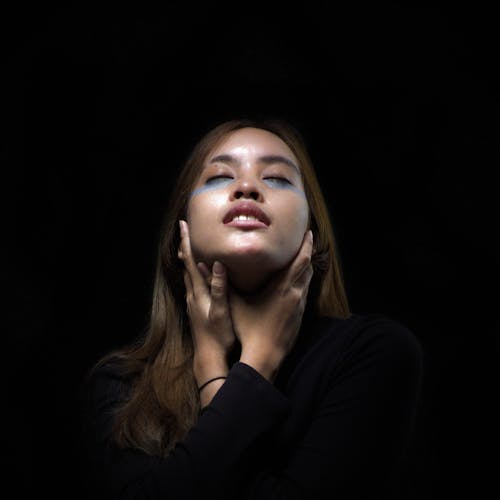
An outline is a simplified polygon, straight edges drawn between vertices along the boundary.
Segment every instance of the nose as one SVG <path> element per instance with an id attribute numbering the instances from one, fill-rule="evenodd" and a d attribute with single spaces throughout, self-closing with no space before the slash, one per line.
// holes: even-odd
<path id="1" fill-rule="evenodd" d="M 248 198 L 252 199 L 256 201 L 262 201 L 263 198 L 262 193 L 255 180 L 248 179 L 243 179 L 237 182 L 232 192 L 231 197 L 233 199 L 244 199 Z"/>

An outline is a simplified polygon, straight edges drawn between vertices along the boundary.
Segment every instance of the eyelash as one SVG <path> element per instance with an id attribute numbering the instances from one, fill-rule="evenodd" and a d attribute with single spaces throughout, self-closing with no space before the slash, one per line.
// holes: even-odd
<path id="1" fill-rule="evenodd" d="M 292 184 L 289 180 L 283 177 L 271 176 L 267 177 L 265 177 L 264 180 L 271 180 L 284 183 L 291 184 Z M 206 182 L 207 184 L 218 179 L 232 179 L 232 177 L 228 175 L 219 175 L 208 178 Z"/>
<path id="2" fill-rule="evenodd" d="M 277 181 L 281 183 L 293 184 L 289 181 L 289 180 L 283 177 L 282 177 L 270 176 L 272 177 L 267 177 L 263 179 L 266 180 L 270 180 Z"/>

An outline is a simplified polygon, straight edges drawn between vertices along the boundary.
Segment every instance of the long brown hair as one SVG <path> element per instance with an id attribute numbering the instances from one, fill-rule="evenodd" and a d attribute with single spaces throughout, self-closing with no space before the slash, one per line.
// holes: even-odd
<path id="1" fill-rule="evenodd" d="M 282 139 L 296 156 L 301 170 L 305 192 L 310 208 L 310 226 L 314 235 L 314 250 L 312 261 L 314 272 L 309 290 L 307 311 L 315 315 L 348 318 L 350 313 L 343 282 L 336 244 L 326 204 L 303 138 L 293 126 L 283 120 L 275 119 L 264 121 L 243 119 L 224 122 L 211 130 L 196 144 L 181 170 L 168 207 L 161 232 L 150 316 L 145 335 L 137 340 L 134 344 L 110 353 L 99 361 L 98 367 L 112 360 L 131 384 L 126 402 L 116 410 L 113 430 L 115 442 L 120 446 L 140 449 L 151 455 L 166 456 L 196 422 L 201 404 L 192 368 L 193 348 L 186 308 L 183 275 L 183 263 L 178 259 L 177 252 L 180 242 L 178 220 L 185 219 L 190 193 L 208 156 L 229 134 L 241 128 L 252 127 L 270 131 Z"/>

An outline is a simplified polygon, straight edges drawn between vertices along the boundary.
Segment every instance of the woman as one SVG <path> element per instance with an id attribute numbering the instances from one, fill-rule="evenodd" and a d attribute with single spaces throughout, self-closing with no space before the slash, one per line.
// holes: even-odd
<path id="1" fill-rule="evenodd" d="M 421 349 L 418 340 L 406 327 L 384 316 L 350 314 L 328 211 L 302 137 L 290 124 L 276 120 L 265 122 L 235 120 L 218 125 L 200 140 L 183 167 L 171 201 L 160 242 L 151 316 L 147 334 L 133 345 L 109 354 L 92 370 L 86 388 L 84 420 L 93 482 L 92 499 L 100 492 L 106 498 L 176 498 L 320 499 L 389 498 L 396 468 L 411 438 L 419 395 L 421 372 Z"/>

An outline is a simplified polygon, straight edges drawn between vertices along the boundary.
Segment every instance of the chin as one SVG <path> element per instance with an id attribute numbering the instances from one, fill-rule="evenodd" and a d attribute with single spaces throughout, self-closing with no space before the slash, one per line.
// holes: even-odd
<path id="1" fill-rule="evenodd" d="M 280 246 L 279 248 L 270 248 L 270 245 L 254 240 L 232 241 L 233 244 L 196 246 L 196 252 L 193 247 L 193 252 L 196 262 L 203 261 L 211 268 L 215 260 L 219 261 L 227 268 L 228 280 L 238 288 L 246 291 L 250 291 L 267 280 L 271 275 L 285 267 L 293 259 L 294 255 Z"/>
<path id="2" fill-rule="evenodd" d="M 224 251 L 212 252 L 204 252 L 204 255 L 198 255 L 196 261 L 203 261 L 211 268 L 215 260 L 220 261 L 225 267 L 227 271 L 228 282 L 234 289 L 245 294 L 250 294 L 258 292 L 269 280 L 276 272 L 282 269 L 289 263 L 293 256 L 289 256 L 288 260 L 284 260 L 288 257 L 282 254 L 273 254 L 254 247 L 240 247 Z"/>
<path id="3" fill-rule="evenodd" d="M 240 272 L 244 269 L 258 274 L 261 273 L 271 272 L 277 269 L 277 264 L 269 255 L 256 252 L 242 252 L 236 253 L 236 252 L 229 255 L 221 256 L 220 260 L 228 269 L 234 272 Z"/>
<path id="4" fill-rule="evenodd" d="M 245 293 L 252 293 L 257 292 L 264 286 L 274 274 L 285 267 L 288 262 L 283 261 L 283 256 L 270 255 L 269 253 L 249 252 L 243 252 L 233 252 L 229 255 L 221 256 L 219 260 L 225 265 L 227 270 L 229 283 L 236 289 Z"/>

